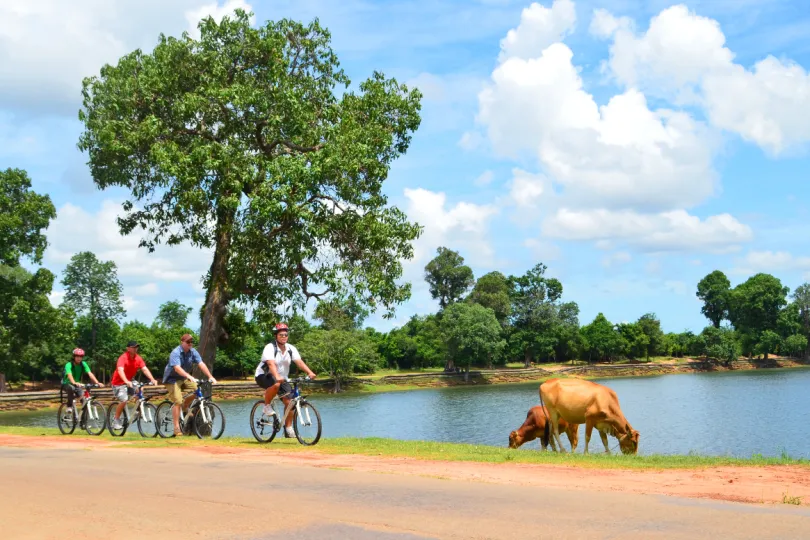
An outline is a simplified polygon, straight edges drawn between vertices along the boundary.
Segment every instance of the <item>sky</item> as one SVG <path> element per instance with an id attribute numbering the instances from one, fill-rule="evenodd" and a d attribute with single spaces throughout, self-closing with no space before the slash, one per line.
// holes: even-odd
<path id="1" fill-rule="evenodd" d="M 383 331 L 402 324 L 412 315 L 437 311 L 423 278 L 424 267 L 440 245 L 459 251 L 477 277 L 494 270 L 518 276 L 540 262 L 564 284 L 564 300 L 578 302 L 582 325 L 601 312 L 613 322 L 633 321 L 646 312 L 656 313 L 665 331 L 701 330 L 707 323 L 695 294 L 697 281 L 713 270 L 725 271 L 734 286 L 757 272 L 770 272 L 792 289 L 810 278 L 808 186 L 810 127 L 810 14 L 803 2 L 782 0 L 725 0 L 674 2 L 630 0 L 562 0 L 535 2 L 504 0 L 344 0 L 173 0 L 3 0 L 0 4 L 0 166 L 27 169 L 37 192 L 50 194 L 58 213 L 46 233 L 50 243 L 42 264 L 58 275 L 51 300 L 61 302 L 61 273 L 72 255 L 85 249 L 117 264 L 129 319 L 151 322 L 161 302 L 176 299 L 196 308 L 205 301 L 200 279 L 210 265 L 210 252 L 189 246 L 160 247 L 152 254 L 138 247 L 138 234 L 122 238 L 115 221 L 127 193 L 119 189 L 95 189 L 83 154 L 76 147 L 80 133 L 81 81 L 136 48 L 151 50 L 160 35 L 194 34 L 202 16 L 222 17 L 238 7 L 254 12 L 256 25 L 286 17 L 308 22 L 316 17 L 331 31 L 333 48 L 355 86 L 377 70 L 423 92 L 422 122 L 406 155 L 394 162 L 384 188 L 389 200 L 425 228 L 403 273 L 413 287 L 412 297 L 390 321 L 373 314 L 366 323 Z"/>

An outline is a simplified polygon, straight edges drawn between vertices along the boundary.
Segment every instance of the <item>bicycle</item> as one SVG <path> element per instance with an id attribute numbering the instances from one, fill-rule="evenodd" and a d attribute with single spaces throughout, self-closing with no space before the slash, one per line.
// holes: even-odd
<path id="1" fill-rule="evenodd" d="M 74 398 L 74 405 L 71 412 L 68 414 L 66 403 L 62 403 L 59 408 L 57 414 L 57 423 L 61 433 L 67 435 L 73 433 L 77 424 L 89 434 L 95 436 L 100 435 L 104 430 L 106 426 L 106 418 L 103 405 L 97 403 L 94 397 L 90 394 L 89 389 L 101 386 L 94 384 L 83 384 L 75 387 L 83 390 L 83 396 Z M 80 416 L 78 410 L 80 402 L 82 411 Z M 61 400 L 61 389 L 60 391 L 60 402 Z"/>
<path id="2" fill-rule="evenodd" d="M 299 443 L 308 446 L 313 446 L 319 442 L 322 430 L 321 419 L 317 409 L 299 392 L 299 384 L 310 380 L 309 377 L 301 377 L 289 380 L 293 385 L 290 404 L 286 411 L 280 414 L 283 409 L 283 403 L 277 395 L 270 403 L 273 410 L 271 415 L 264 414 L 264 400 L 259 400 L 253 405 L 250 415 L 250 425 L 252 433 L 259 443 L 271 443 L 276 435 L 282 428 L 291 413 L 293 417 L 293 429 Z M 305 436 L 304 429 L 314 427 L 314 437 L 310 442 Z"/>
<path id="3" fill-rule="evenodd" d="M 198 388 L 193 392 L 183 396 L 183 402 L 192 395 L 196 397 L 189 406 L 187 414 L 181 407 L 180 416 L 180 427 L 184 435 L 191 435 L 192 428 L 199 439 L 209 436 L 213 439 L 218 439 L 224 431 L 226 422 L 224 414 L 219 406 L 212 401 L 211 392 L 212 383 L 208 381 L 194 381 L 198 383 Z M 174 430 L 172 407 L 175 405 L 169 400 L 165 400 L 157 408 L 157 418 L 158 434 L 163 438 L 175 437 Z M 221 425 L 216 426 L 217 420 L 221 420 Z"/>
<path id="4" fill-rule="evenodd" d="M 109 406 L 107 412 L 107 422 L 111 436 L 122 437 L 127 431 L 128 427 L 134 423 L 137 423 L 139 433 L 142 437 L 153 438 L 157 436 L 157 414 L 156 407 L 152 404 L 147 402 L 154 396 L 146 398 L 144 396 L 142 387 L 147 385 L 136 381 L 132 381 L 132 394 L 129 393 L 130 389 L 128 389 L 128 398 L 133 397 L 137 398 L 137 402 L 134 408 L 134 413 L 130 412 L 129 399 L 123 410 L 120 419 L 122 422 L 122 428 L 116 430 L 114 426 L 115 412 L 119 404 L 119 401 L 113 401 Z"/>

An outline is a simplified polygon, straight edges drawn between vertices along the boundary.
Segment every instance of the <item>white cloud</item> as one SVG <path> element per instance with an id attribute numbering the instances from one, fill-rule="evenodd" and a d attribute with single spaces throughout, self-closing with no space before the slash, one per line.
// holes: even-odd
<path id="1" fill-rule="evenodd" d="M 608 268 L 621 265 L 630 262 L 632 259 L 631 255 L 625 251 L 619 251 L 606 256 L 602 258 L 601 263 L 605 268 Z"/>
<path id="2" fill-rule="evenodd" d="M 571 62 L 573 53 L 565 44 L 555 43 L 544 50 L 539 57 L 530 59 L 510 58 L 499 65 L 492 74 L 492 81 L 479 95 L 479 122 L 485 126 L 495 152 L 501 156 L 516 158 L 527 151 L 535 155 L 552 180 L 565 188 L 564 195 L 579 205 L 650 210 L 666 210 L 699 204 L 715 192 L 716 176 L 710 165 L 716 142 L 705 127 L 686 113 L 668 110 L 649 110 L 644 94 L 632 89 L 610 99 L 606 105 L 599 107 L 590 94 L 585 91 L 577 68 Z"/>
<path id="3" fill-rule="evenodd" d="M 553 261 L 559 259 L 561 253 L 559 247 L 548 240 L 529 238 L 524 241 L 523 245 L 531 251 L 533 256 L 538 260 L 547 261 Z"/>
<path id="4" fill-rule="evenodd" d="M 574 30 L 576 19 L 576 14 L 574 2 L 570 0 L 554 0 L 550 9 L 536 2 L 523 9 L 520 22 L 517 28 L 510 30 L 500 43 L 501 51 L 499 59 L 504 60 L 511 57 L 524 58 L 532 58 L 538 55 L 547 47 L 553 43 L 560 41 Z"/>
<path id="5" fill-rule="evenodd" d="M 665 96 L 676 96 L 680 101 L 701 104 L 704 108 L 712 126 L 735 133 L 775 155 L 806 145 L 810 140 L 810 74 L 801 66 L 790 60 L 781 60 L 770 55 L 755 63 L 751 70 L 734 62 L 734 53 L 725 46 L 726 40 L 718 22 L 690 11 L 685 5 L 677 5 L 664 10 L 652 19 L 646 32 L 638 36 L 628 27 L 615 30 L 609 64 L 615 79 L 631 88 L 640 88 Z M 605 21 L 609 15 L 602 14 Z"/>
<path id="6" fill-rule="evenodd" d="M 151 282 L 134 288 L 133 291 L 136 296 L 153 296 L 158 294 L 159 288 L 157 284 Z"/>
<path id="7" fill-rule="evenodd" d="M 494 178 L 494 174 L 491 170 L 486 170 L 473 181 L 474 185 L 481 187 L 486 186 L 490 184 Z"/>
<path id="8" fill-rule="evenodd" d="M 424 227 L 424 232 L 414 244 L 414 258 L 407 264 L 419 266 L 420 272 L 425 263 L 435 255 L 436 248 L 444 246 L 454 250 L 464 251 L 464 256 L 490 265 L 493 252 L 487 238 L 489 219 L 498 213 L 498 209 L 493 205 L 478 205 L 466 202 L 459 202 L 447 209 L 447 198 L 445 193 L 419 189 L 405 189 L 404 193 L 408 201 L 405 211 L 411 221 L 415 221 Z"/>
<path id="9" fill-rule="evenodd" d="M 54 307 L 58 307 L 63 301 L 65 295 L 65 291 L 61 290 L 53 290 L 48 296 L 50 302 Z"/>
<path id="10" fill-rule="evenodd" d="M 141 294 L 147 293 L 159 282 L 184 282 L 192 286 L 198 283 L 209 268 L 212 255 L 211 251 L 193 247 L 186 243 L 176 246 L 158 246 L 153 254 L 138 246 L 140 236 L 135 233 L 125 237 L 120 235 L 116 217 L 121 212 L 120 205 L 110 200 L 105 200 L 97 213 L 92 214 L 81 208 L 69 203 L 58 209 L 56 218 L 47 230 L 49 245 L 43 261 L 51 268 L 65 266 L 73 255 L 81 251 L 93 251 L 100 260 L 112 260 L 117 264 L 118 274 L 125 286 L 142 287 Z"/>
<path id="11" fill-rule="evenodd" d="M 797 256 L 785 251 L 774 251 L 767 250 L 763 251 L 750 251 L 739 261 L 733 271 L 735 274 L 752 275 L 761 272 L 790 271 L 795 271 L 810 272 L 810 256 Z M 805 274 L 805 279 L 810 279 L 810 274 Z"/>
<path id="12" fill-rule="evenodd" d="M 482 147 L 485 141 L 484 137 L 478 131 L 467 131 L 462 134 L 457 144 L 461 148 L 466 151 L 475 151 Z"/>
<path id="13" fill-rule="evenodd" d="M 513 169 L 513 177 L 510 188 L 510 196 L 514 205 L 521 209 L 530 209 L 535 208 L 540 198 L 546 193 L 547 189 L 548 180 L 541 175 L 534 175 L 520 169 Z"/>
<path id="14" fill-rule="evenodd" d="M 612 37 L 616 32 L 622 29 L 628 30 L 632 30 L 634 25 L 632 19 L 625 17 L 616 18 L 609 12 L 605 9 L 601 8 L 594 9 L 592 19 L 589 28 L 589 32 L 598 38 L 605 39 Z"/>
<path id="15" fill-rule="evenodd" d="M 160 32 L 177 36 L 190 24 L 187 13 L 196 13 L 215 8 L 219 4 L 200 0 L 176 0 L 169 2 L 154 0 L 142 0 L 135 2 L 120 0 L 3 0 L 0 4 L 0 101 L 8 110 L 23 110 L 36 114 L 56 112 L 74 117 L 80 105 L 82 77 L 98 74 L 104 63 L 115 63 L 122 56 L 137 48 L 150 51 L 157 42 Z M 226 5 L 244 2 L 229 0 Z"/>
<path id="16" fill-rule="evenodd" d="M 185 16 L 188 23 L 188 28 L 189 34 L 198 39 L 199 35 L 198 23 L 203 19 L 209 16 L 213 17 L 216 22 L 220 22 L 224 16 L 232 16 L 235 10 L 240 8 L 249 14 L 252 10 L 251 5 L 243 0 L 225 0 L 224 4 L 220 6 L 218 0 L 185 12 Z M 251 24 L 255 21 L 255 15 L 251 19 Z"/>
<path id="17" fill-rule="evenodd" d="M 641 214 L 630 211 L 613 211 L 607 210 L 579 211 L 562 208 L 554 215 L 546 219 L 543 224 L 543 232 L 550 237 L 571 240 L 616 240 L 646 251 L 694 251 L 727 252 L 752 239 L 752 230 L 728 214 L 711 216 L 703 220 L 682 210 L 678 210 L 656 214 Z"/>
<path id="18" fill-rule="evenodd" d="M 140 302 L 131 296 L 125 295 L 122 298 L 123 308 L 128 312 L 132 311 L 134 308 L 140 304 Z"/>

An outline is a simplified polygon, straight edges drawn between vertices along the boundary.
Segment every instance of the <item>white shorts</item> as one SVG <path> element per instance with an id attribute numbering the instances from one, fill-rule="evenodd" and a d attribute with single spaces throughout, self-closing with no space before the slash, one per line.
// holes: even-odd
<path id="1" fill-rule="evenodd" d="M 115 398 L 116 399 L 121 402 L 127 402 L 129 398 L 128 392 L 129 388 L 125 385 L 121 385 L 119 386 L 112 386 L 112 390 Z"/>

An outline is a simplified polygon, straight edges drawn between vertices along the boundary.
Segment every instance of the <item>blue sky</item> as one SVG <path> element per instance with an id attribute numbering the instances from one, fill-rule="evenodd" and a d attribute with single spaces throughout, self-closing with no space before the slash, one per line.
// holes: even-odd
<path id="1" fill-rule="evenodd" d="M 74 252 L 88 249 L 118 264 L 130 317 L 150 322 L 160 302 L 175 298 L 195 307 L 204 299 L 198 278 L 207 270 L 209 254 L 188 246 L 148 253 L 137 248 L 137 237 L 120 238 L 113 222 L 124 192 L 95 190 L 82 154 L 76 150 L 80 80 L 137 47 L 151 48 L 160 32 L 177 36 L 207 13 L 219 17 L 238 6 L 252 8 L 258 23 L 287 16 L 307 22 L 316 16 L 332 33 L 334 49 L 355 84 L 377 70 L 424 91 L 423 120 L 407 155 L 395 163 L 385 188 L 390 200 L 426 228 L 416 245 L 416 258 L 404 265 L 415 294 L 391 322 L 373 316 L 367 323 L 385 330 L 414 314 L 436 311 L 422 278 L 423 268 L 440 244 L 460 251 L 478 276 L 492 270 L 519 275 L 540 261 L 563 282 L 565 298 L 579 303 L 583 325 L 601 311 L 613 322 L 633 320 L 650 310 L 658 314 L 666 331 L 699 330 L 705 325 L 695 293 L 696 281 L 714 269 L 724 270 L 735 285 L 759 270 L 773 273 L 792 289 L 810 278 L 810 254 L 807 249 L 807 144 L 810 139 L 810 14 L 800 2 L 755 0 L 673 2 L 618 0 L 520 2 L 508 0 L 428 1 L 359 1 L 177 0 L 168 7 L 161 2 L 12 0 L 0 4 L 0 167 L 21 167 L 30 173 L 36 190 L 51 195 L 60 215 L 50 229 L 45 265 L 59 275 Z"/>

